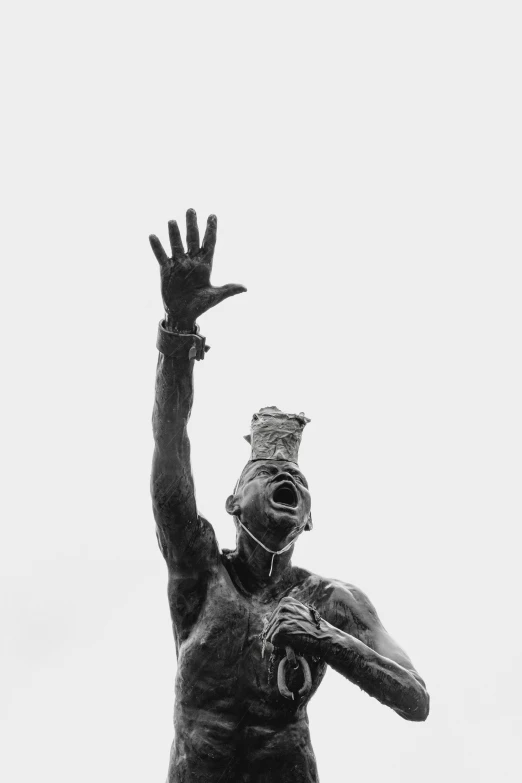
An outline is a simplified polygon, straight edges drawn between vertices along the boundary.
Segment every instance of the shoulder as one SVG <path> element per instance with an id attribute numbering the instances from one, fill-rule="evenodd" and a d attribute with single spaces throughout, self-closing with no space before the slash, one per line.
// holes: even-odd
<path id="1" fill-rule="evenodd" d="M 302 588 L 308 597 L 308 602 L 314 605 L 322 616 L 329 622 L 339 628 L 351 633 L 369 631 L 381 625 L 375 607 L 365 592 L 355 585 L 339 580 L 308 573 L 302 584 Z"/>

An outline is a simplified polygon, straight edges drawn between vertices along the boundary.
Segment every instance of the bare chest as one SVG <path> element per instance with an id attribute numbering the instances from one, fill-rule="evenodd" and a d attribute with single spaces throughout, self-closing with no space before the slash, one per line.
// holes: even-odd
<path id="1" fill-rule="evenodd" d="M 281 693 L 278 683 L 278 670 L 286 651 L 276 649 L 272 654 L 263 650 L 262 635 L 265 623 L 276 607 L 282 595 L 267 602 L 241 594 L 225 570 L 218 574 L 209 587 L 204 604 L 190 634 L 179 650 L 176 698 L 179 706 L 183 705 L 198 709 L 219 710 L 241 717 L 241 713 L 260 723 L 271 722 L 277 718 L 290 717 L 303 710 L 324 676 L 326 664 L 309 656 L 305 656 L 310 675 L 311 688 L 306 697 L 291 699 Z M 304 681 L 303 666 L 295 670 L 285 667 L 286 679 L 292 692 L 298 692 Z"/>

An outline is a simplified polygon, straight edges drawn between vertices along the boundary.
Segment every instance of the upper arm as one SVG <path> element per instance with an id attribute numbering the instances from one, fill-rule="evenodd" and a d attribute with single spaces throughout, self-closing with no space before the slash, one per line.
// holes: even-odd
<path id="1" fill-rule="evenodd" d="M 166 560 L 175 570 L 196 571 L 205 570 L 218 561 L 219 551 L 214 531 L 210 523 L 197 512 L 193 481 L 189 463 L 181 470 L 170 460 L 162 460 L 157 448 L 154 455 L 151 485 L 151 492 L 159 547 Z"/>
<path id="2" fill-rule="evenodd" d="M 333 624 L 341 630 L 345 631 L 361 641 L 380 655 L 393 661 L 407 670 L 412 672 L 420 679 L 414 668 L 411 659 L 401 647 L 391 636 L 384 627 L 373 604 L 363 591 L 353 586 L 339 582 L 335 585 L 333 593 L 335 597 L 336 611 Z"/>

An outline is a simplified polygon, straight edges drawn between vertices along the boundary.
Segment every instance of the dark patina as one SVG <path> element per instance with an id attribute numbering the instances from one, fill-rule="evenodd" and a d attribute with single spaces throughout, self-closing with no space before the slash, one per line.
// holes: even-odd
<path id="1" fill-rule="evenodd" d="M 187 211 L 187 249 L 186 253 L 176 221 L 169 222 L 170 257 L 154 235 L 149 240 L 160 265 L 162 295 L 166 314 L 158 333 L 159 352 L 153 422 L 155 445 L 151 487 L 159 545 L 168 566 L 168 592 L 178 663 L 175 691 L 175 731 L 168 776 L 169 783 L 314 783 L 318 776 L 308 728 L 307 705 L 320 684 L 328 665 L 407 720 L 422 721 L 428 716 L 429 700 L 425 686 L 406 654 L 383 627 L 371 602 L 362 591 L 344 581 L 323 578 L 292 564 L 293 543 L 301 533 L 312 528 L 308 485 L 295 460 L 254 458 L 245 466 L 234 492 L 226 501 L 227 511 L 236 519 L 237 543 L 235 551 L 220 550 L 211 524 L 197 512 L 191 468 L 187 425 L 192 406 L 194 361 L 204 358 L 207 348 L 195 325 L 198 316 L 230 296 L 246 291 L 241 285 L 211 286 L 210 279 L 218 221 L 210 215 L 201 245 L 195 211 Z"/>

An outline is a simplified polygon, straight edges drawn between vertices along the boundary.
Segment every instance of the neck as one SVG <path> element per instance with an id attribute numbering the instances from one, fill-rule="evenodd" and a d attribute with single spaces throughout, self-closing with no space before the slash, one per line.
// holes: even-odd
<path id="1" fill-rule="evenodd" d="M 244 587 L 252 592 L 265 587 L 279 583 L 289 572 L 294 545 L 292 540 L 282 542 L 277 550 L 271 548 L 268 552 L 261 544 L 254 540 L 244 528 L 240 526 L 237 541 L 237 545 L 234 554 L 234 566 Z M 279 551 L 287 546 L 287 550 L 279 554 L 273 554 L 274 551 Z"/>

